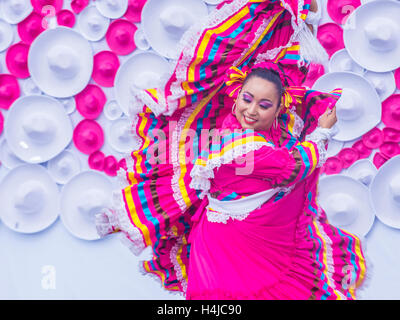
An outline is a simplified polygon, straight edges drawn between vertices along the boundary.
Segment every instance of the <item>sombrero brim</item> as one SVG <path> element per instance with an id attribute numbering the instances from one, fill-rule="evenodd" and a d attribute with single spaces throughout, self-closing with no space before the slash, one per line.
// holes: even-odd
<path id="1" fill-rule="evenodd" d="M 151 51 L 147 51 L 143 52 L 138 52 L 127 59 L 119 69 L 116 75 L 114 84 L 116 100 L 125 114 L 129 116 L 129 109 L 132 97 L 131 88 L 134 83 L 136 78 L 144 71 L 151 71 L 161 75 L 170 72 L 170 66 L 167 60 L 161 56 Z M 154 88 L 157 87 L 158 84 L 154 84 Z"/>
<path id="2" fill-rule="evenodd" d="M 63 186 L 61 193 L 61 213 L 60 217 L 63 224 L 70 233 L 76 237 L 85 240 L 95 240 L 100 239 L 94 223 L 94 218 L 92 223 L 79 212 L 77 201 L 77 195 L 82 194 L 82 192 L 93 189 L 100 190 L 110 197 L 106 199 L 102 199 L 105 201 L 104 207 L 111 207 L 112 193 L 112 183 L 106 176 L 100 173 L 92 171 L 84 171 L 72 178 L 68 183 Z"/>
<path id="3" fill-rule="evenodd" d="M 107 7 L 107 3 L 103 0 L 96 0 L 95 4 L 100 13 L 105 17 L 112 19 L 116 19 L 121 17 L 126 13 L 128 6 L 128 0 L 120 0 L 118 1 L 118 5 L 119 5 L 117 10 L 111 10 Z"/>
<path id="4" fill-rule="evenodd" d="M 381 222 L 391 227 L 400 229 L 400 207 L 395 204 L 390 198 L 390 191 L 388 187 L 389 178 L 396 174 L 400 174 L 400 155 L 392 158 L 385 162 L 380 168 L 378 172 L 372 181 L 370 187 L 370 195 L 376 214 L 376 215 Z"/>
<path id="5" fill-rule="evenodd" d="M 1 13 L 0 15 L 0 29 L 5 30 L 1 33 L 0 44 L 0 52 L 4 51 L 5 50 L 10 46 L 13 41 L 14 37 L 14 33 L 12 27 L 6 22 L 1 19 Z"/>
<path id="6" fill-rule="evenodd" d="M 9 111 L 6 118 L 5 135 L 8 145 L 13 153 L 23 161 L 31 163 L 41 163 L 49 160 L 59 154 L 70 142 L 72 138 L 72 123 L 60 102 L 53 98 L 47 96 L 35 95 L 21 97 L 15 101 L 12 108 Z M 22 120 L 33 110 L 46 114 L 51 114 L 54 118 L 55 123 L 57 123 L 56 132 L 53 141 L 48 144 L 38 144 L 28 139 L 22 127 Z"/>
<path id="7" fill-rule="evenodd" d="M 395 81 L 394 74 L 393 72 L 387 72 L 377 73 L 370 71 L 368 71 L 364 73 L 363 77 L 370 81 L 373 86 L 373 84 L 372 79 L 377 77 L 381 78 L 384 82 L 384 88 L 383 92 L 377 92 L 379 96 L 381 101 L 385 100 L 396 91 L 396 85 Z"/>
<path id="8" fill-rule="evenodd" d="M 330 195 L 335 194 L 339 190 L 352 196 L 356 200 L 359 207 L 358 209 L 359 215 L 351 224 L 344 226 L 336 226 L 358 236 L 364 237 L 372 227 L 374 221 L 375 215 L 370 197 L 368 188 L 360 182 L 350 177 L 339 174 L 327 176 L 320 179 L 319 186 L 320 193 L 319 194 L 319 203 L 326 213 L 329 222 L 330 214 L 330 204 L 328 200 Z"/>
<path id="9" fill-rule="evenodd" d="M 332 72 L 339 72 L 348 71 L 346 70 L 342 70 L 339 63 L 345 59 L 351 59 L 354 63 L 354 68 L 350 71 L 361 75 L 364 73 L 364 68 L 360 66 L 354 61 L 351 58 L 345 48 L 334 53 L 331 58 L 329 62 L 329 71 Z"/>
<path id="10" fill-rule="evenodd" d="M 365 25 L 372 17 L 381 16 L 396 22 L 399 26 L 400 7 L 400 3 L 393 1 L 373 1 L 362 5 L 352 12 L 344 27 L 344 32 L 343 36 L 344 42 L 349 54 L 353 60 L 363 67 L 371 71 L 378 72 L 388 72 L 400 67 L 400 34 L 396 34 L 398 45 L 395 49 L 387 52 L 380 52 L 376 51 L 371 48 L 363 30 Z"/>
<path id="11" fill-rule="evenodd" d="M 179 52 L 177 52 L 177 46 L 180 39 L 172 38 L 168 32 L 166 32 L 159 18 L 162 12 L 162 10 L 168 6 L 174 5 L 181 6 L 188 9 L 193 14 L 193 18 L 197 20 L 208 15 L 208 9 L 204 1 L 190 0 L 148 0 L 145 4 L 142 10 L 142 22 L 143 30 L 151 46 L 157 53 L 170 59 L 176 59 Z"/>
<path id="12" fill-rule="evenodd" d="M 98 41 L 104 38 L 110 23 L 110 19 L 102 15 L 94 5 L 92 5 L 83 9 L 81 13 L 78 15 L 77 22 L 78 29 L 85 38 L 90 41 Z M 90 27 L 87 22 L 88 18 L 92 15 L 95 15 L 101 19 L 102 23 L 101 28 L 97 31 L 93 31 Z"/>
<path id="13" fill-rule="evenodd" d="M 6 22 L 12 24 L 16 24 L 20 22 L 30 15 L 29 14 L 33 12 L 33 7 L 30 0 L 25 0 L 25 4 L 24 9 L 21 13 L 17 15 L 12 11 L 11 11 L 7 5 L 7 1 L 0 1 L 0 14 Z"/>
<path id="14" fill-rule="evenodd" d="M 70 97 L 78 93 L 84 89 L 89 82 L 92 74 L 93 66 L 93 56 L 92 49 L 88 41 L 82 35 L 68 27 L 58 27 L 53 29 L 49 29 L 40 34 L 31 45 L 28 58 L 28 68 L 34 81 L 41 90 L 48 95 L 60 98 Z M 50 70 L 45 53 L 54 45 L 60 45 L 67 46 L 76 52 L 80 59 L 79 73 L 75 76 L 69 79 L 60 79 Z"/>
<path id="15" fill-rule="evenodd" d="M 362 100 L 361 105 L 367 110 L 357 121 L 357 125 L 355 125 L 354 121 L 346 121 L 338 119 L 337 125 L 340 131 L 334 136 L 334 140 L 343 141 L 349 141 L 357 139 L 377 125 L 381 120 L 382 111 L 380 99 L 374 87 L 365 79 L 356 73 L 348 72 L 334 72 L 332 73 L 328 73 L 319 78 L 314 84 L 313 89 L 325 92 L 328 92 L 337 88 L 349 88 L 359 93 Z"/>
<path id="16" fill-rule="evenodd" d="M 59 191 L 57 184 L 52 179 L 45 168 L 39 165 L 26 164 L 17 167 L 9 172 L 4 178 L 0 186 L 0 200 L 2 204 L 2 208 L 0 211 L 0 216 L 3 223 L 12 230 L 23 233 L 35 233 L 45 229 L 55 222 L 60 212 Z M 44 207 L 42 211 L 32 214 L 26 214 L 19 212 L 15 209 L 14 203 L 10 198 L 17 187 L 18 187 L 28 180 L 40 181 L 46 190 L 46 199 Z"/>

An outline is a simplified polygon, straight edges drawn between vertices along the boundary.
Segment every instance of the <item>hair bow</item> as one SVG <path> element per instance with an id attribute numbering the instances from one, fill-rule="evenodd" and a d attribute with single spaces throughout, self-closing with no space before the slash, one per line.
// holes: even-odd
<path id="1" fill-rule="evenodd" d="M 245 79 L 246 79 L 247 76 L 249 72 L 248 68 L 246 67 L 243 68 L 243 71 L 234 66 L 231 66 L 226 72 L 224 81 L 227 87 L 226 92 L 230 97 L 234 97 L 236 99 Z"/>

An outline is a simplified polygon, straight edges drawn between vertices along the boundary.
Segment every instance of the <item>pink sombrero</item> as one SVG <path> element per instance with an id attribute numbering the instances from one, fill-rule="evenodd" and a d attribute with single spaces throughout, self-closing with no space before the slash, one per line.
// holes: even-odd
<path id="1" fill-rule="evenodd" d="M 5 109 L 9 109 L 12 104 L 20 95 L 20 89 L 19 84 L 15 76 L 7 74 L 0 74 L 0 108 Z"/>
<path id="2" fill-rule="evenodd" d="M 136 25 L 126 20 L 118 19 L 113 21 L 110 25 L 106 34 L 106 40 L 111 50 L 118 55 L 126 55 L 132 53 L 136 48 L 134 41 L 134 35 L 137 29 Z"/>
<path id="3" fill-rule="evenodd" d="M 139 23 L 141 20 L 141 15 L 144 4 L 145 6 L 146 0 L 129 0 L 128 3 L 128 7 L 126 12 L 124 16 L 127 19 L 131 22 L 135 23 Z"/>
<path id="4" fill-rule="evenodd" d="M 102 113 L 104 105 L 107 99 L 102 89 L 96 85 L 90 83 L 85 89 L 75 96 L 76 106 L 77 109 L 80 114 L 87 119 L 93 120 L 97 118 Z"/>
<path id="5" fill-rule="evenodd" d="M 59 11 L 57 15 L 57 21 L 58 25 L 72 28 L 75 24 L 76 20 L 75 15 L 72 11 L 65 9 L 60 11 Z"/>
<path id="6" fill-rule="evenodd" d="M 89 155 L 98 150 L 103 146 L 104 142 L 104 135 L 102 127 L 94 120 L 84 119 L 75 127 L 73 135 L 73 140 L 74 144 L 78 150 L 85 154 Z"/>
<path id="7" fill-rule="evenodd" d="M 343 41 L 343 30 L 338 24 L 334 23 L 326 23 L 319 26 L 318 30 L 317 37 L 319 41 L 329 55 L 330 58 L 336 51 L 346 48 Z"/>
<path id="8" fill-rule="evenodd" d="M 343 164 L 343 168 L 347 168 L 349 167 L 356 161 L 360 158 L 359 154 L 357 150 L 353 148 L 344 148 L 338 153 L 337 157 L 342 160 Z"/>
<path id="9" fill-rule="evenodd" d="M 327 175 L 337 174 L 341 172 L 343 170 L 343 166 L 344 166 L 343 162 L 339 157 L 335 156 L 334 156 L 327 159 L 323 167 L 323 173 L 325 173 Z"/>
<path id="10" fill-rule="evenodd" d="M 358 140 L 360 141 L 355 142 L 352 146 L 352 148 L 356 150 L 358 152 L 359 156 L 360 159 L 367 158 L 371 155 L 372 151 L 372 149 L 367 147 L 364 143 L 362 139 Z"/>
<path id="11" fill-rule="evenodd" d="M 384 142 L 395 142 L 400 143 L 400 130 L 388 127 L 386 127 L 382 129 L 384 136 Z"/>
<path id="12" fill-rule="evenodd" d="M 17 29 L 19 35 L 22 41 L 29 44 L 33 42 L 34 39 L 41 33 L 45 30 L 42 23 L 43 21 L 43 17 L 39 14 L 35 12 L 32 12 L 31 14 L 18 24 Z"/>
<path id="13" fill-rule="evenodd" d="M 373 158 L 373 162 L 377 169 L 378 169 L 385 163 L 386 163 L 388 159 L 389 161 L 389 157 L 388 157 L 384 154 L 380 152 L 376 152 Z"/>
<path id="14" fill-rule="evenodd" d="M 7 67 L 11 74 L 12 74 L 18 78 L 24 79 L 29 77 L 30 75 L 28 68 L 27 61 L 28 59 L 29 45 L 22 42 L 20 42 L 13 45 L 7 50 L 6 59 L 6 63 Z"/>
<path id="15" fill-rule="evenodd" d="M 397 89 L 400 89 L 400 68 L 399 68 L 397 69 L 396 69 L 394 73 L 395 81 Z"/>
<path id="16" fill-rule="evenodd" d="M 361 4 L 360 0 L 328 0 L 327 7 L 327 11 L 329 15 L 333 21 L 339 24 L 344 24 L 346 21 L 350 13 L 355 9 L 361 5 Z"/>
<path id="17" fill-rule="evenodd" d="M 386 99 L 382 104 L 382 122 L 388 127 L 394 128 L 398 130 L 400 130 L 400 94 L 395 94 Z"/>
<path id="18" fill-rule="evenodd" d="M 389 158 L 391 158 L 395 156 L 400 154 L 400 147 L 399 143 L 393 142 L 384 142 L 380 147 L 379 149 L 381 153 L 385 156 Z"/>
<path id="19" fill-rule="evenodd" d="M 103 152 L 99 150 L 97 150 L 89 155 L 88 162 L 89 167 L 94 170 L 103 171 L 104 167 L 104 162 L 105 156 Z"/>
<path id="20" fill-rule="evenodd" d="M 79 14 L 89 3 L 89 0 L 72 0 L 70 5 L 72 10 L 75 14 Z"/>
<path id="21" fill-rule="evenodd" d="M 325 69 L 323 65 L 314 63 L 310 63 L 310 64 L 306 78 L 303 84 L 305 86 L 309 88 L 311 88 L 314 84 L 321 76 L 325 74 Z"/>
<path id="22" fill-rule="evenodd" d="M 50 11 L 54 11 L 54 13 L 57 13 L 62 9 L 63 5 L 63 0 L 31 0 L 31 3 L 35 12 L 44 16 Z"/>
<path id="23" fill-rule="evenodd" d="M 363 135 L 362 140 L 365 146 L 371 149 L 375 149 L 380 147 L 384 141 L 384 136 L 382 130 L 376 127 L 371 130 L 365 134 Z"/>
<path id="24" fill-rule="evenodd" d="M 94 59 L 93 71 L 92 76 L 93 80 L 100 85 L 106 87 L 114 87 L 114 80 L 120 64 L 118 57 L 114 52 L 110 51 L 102 51 L 95 54 Z"/>

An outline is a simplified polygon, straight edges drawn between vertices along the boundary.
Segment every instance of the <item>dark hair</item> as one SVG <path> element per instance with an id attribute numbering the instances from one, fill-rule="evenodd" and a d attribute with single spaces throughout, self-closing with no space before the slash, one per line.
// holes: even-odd
<path id="1" fill-rule="evenodd" d="M 274 84 L 278 92 L 279 102 L 284 92 L 284 88 L 279 75 L 276 71 L 270 69 L 262 68 L 254 68 L 249 74 L 246 78 L 243 83 L 243 87 L 251 78 L 256 77 L 258 77 L 262 79 L 266 80 Z M 279 108 L 279 103 L 278 106 Z"/>

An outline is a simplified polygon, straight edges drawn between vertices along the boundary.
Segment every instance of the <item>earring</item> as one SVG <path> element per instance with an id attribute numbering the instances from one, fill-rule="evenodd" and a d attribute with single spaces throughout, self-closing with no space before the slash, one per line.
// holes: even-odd
<path id="1" fill-rule="evenodd" d="M 273 124 L 275 130 L 277 130 L 279 125 L 277 117 L 276 116 Z"/>

